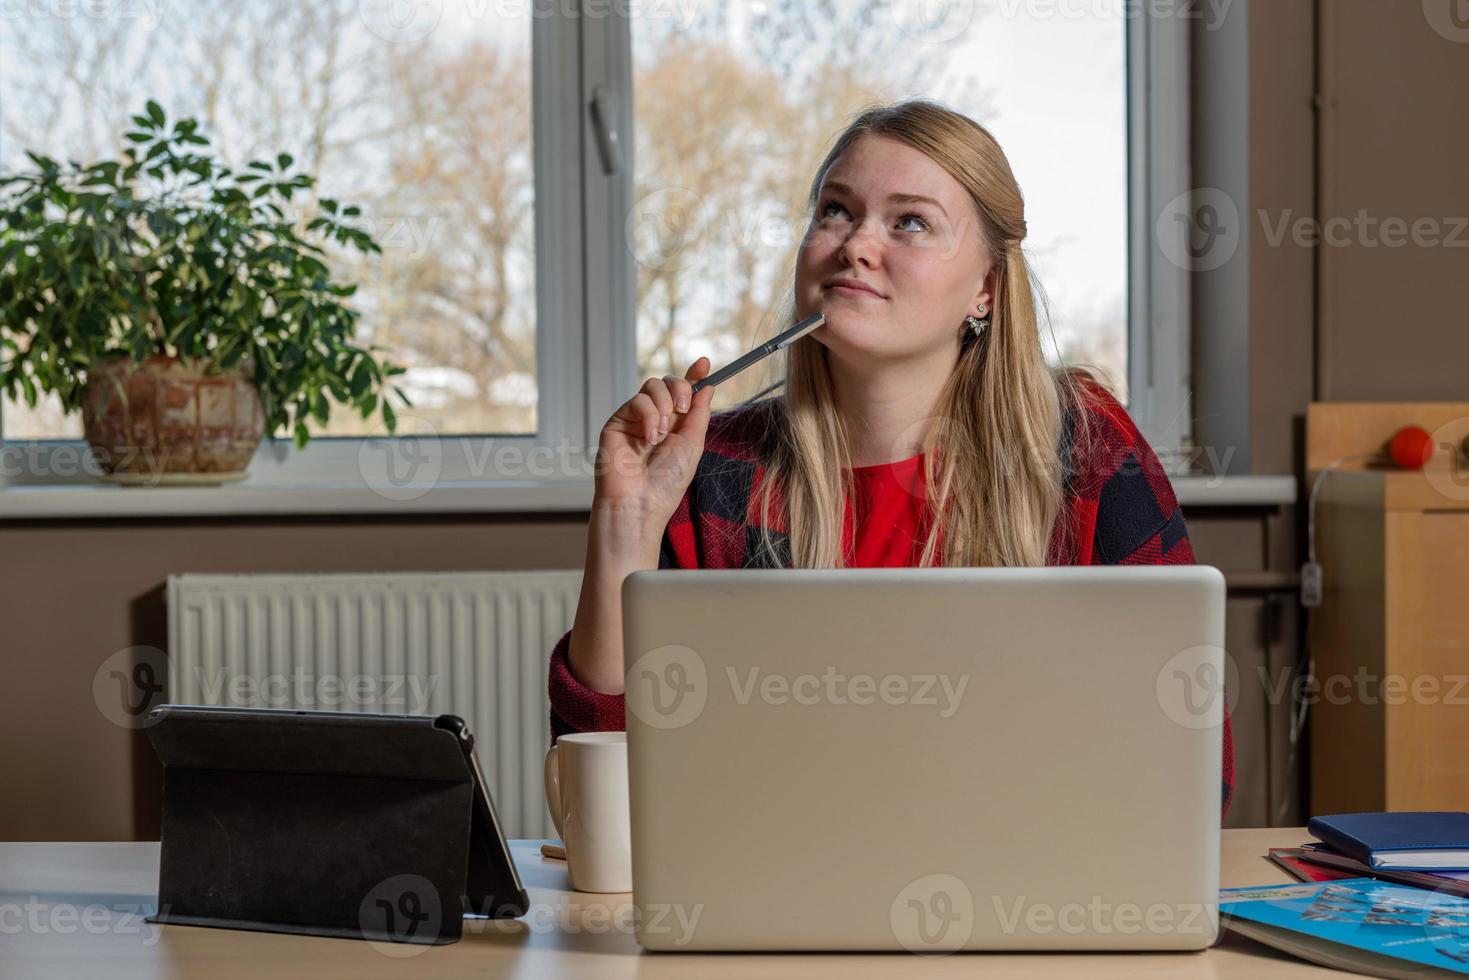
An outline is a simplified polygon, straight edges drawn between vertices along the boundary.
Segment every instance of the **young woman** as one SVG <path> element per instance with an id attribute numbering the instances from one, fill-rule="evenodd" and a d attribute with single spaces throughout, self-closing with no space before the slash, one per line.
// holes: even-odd
<path id="1" fill-rule="evenodd" d="M 657 568 L 943 566 L 1193 563 L 1186 527 L 1165 472 L 1123 407 L 1086 373 L 1047 366 L 1022 244 L 1026 234 L 1023 198 L 1004 154 L 989 132 L 970 118 L 924 99 L 866 110 L 842 133 L 817 172 L 810 191 L 811 214 L 781 325 L 824 311 L 826 324 L 788 348 L 783 394 L 710 416 L 713 387 L 691 396 L 691 383 L 708 375 L 711 364 L 701 356 L 682 377 L 651 378 L 602 428 L 583 586 L 574 625 L 552 651 L 549 686 L 553 738 L 566 732 L 623 728 L 620 586 L 632 570 Z M 1232 739 L 1227 715 L 1224 727 L 1223 802 L 1228 809 L 1233 783 Z"/>

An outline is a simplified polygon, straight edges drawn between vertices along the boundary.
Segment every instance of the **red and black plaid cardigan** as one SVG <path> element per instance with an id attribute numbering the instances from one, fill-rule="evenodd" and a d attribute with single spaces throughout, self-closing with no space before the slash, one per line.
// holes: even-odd
<path id="1" fill-rule="evenodd" d="M 1157 457 L 1122 405 L 1099 385 L 1082 382 L 1084 409 L 1067 408 L 1060 451 L 1065 467 L 1065 496 L 1046 561 L 1051 565 L 1121 565 L 1190 564 L 1195 563 L 1184 520 L 1169 481 Z M 661 544 L 659 568 L 791 567 L 785 528 L 774 512 L 770 530 L 780 561 L 772 565 L 761 546 L 757 491 L 765 472 L 759 461 L 767 457 L 767 443 L 778 420 L 778 397 L 717 413 L 710 418 L 703 453 L 689 487 L 668 524 Z M 621 730 L 624 726 L 624 697 L 585 688 L 571 673 L 567 661 L 569 630 L 552 649 L 548 682 L 552 739 L 571 731 Z M 1233 796 L 1234 768 L 1231 724 L 1226 710 L 1223 735 L 1222 798 L 1225 813 Z"/>

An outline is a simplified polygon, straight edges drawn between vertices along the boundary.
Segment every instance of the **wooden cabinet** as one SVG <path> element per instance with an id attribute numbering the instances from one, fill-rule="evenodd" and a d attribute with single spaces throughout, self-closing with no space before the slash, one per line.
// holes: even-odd
<path id="1" fill-rule="evenodd" d="M 1316 545 L 1324 573 L 1324 602 L 1310 614 L 1309 645 L 1315 676 L 1303 692 L 1309 702 L 1311 814 L 1377 810 L 1469 810 L 1469 465 L 1456 449 L 1469 429 L 1469 403 L 1387 404 L 1318 403 L 1311 406 L 1307 418 L 1308 478 L 1339 457 L 1376 451 L 1401 425 L 1418 424 L 1434 434 L 1436 453 L 1425 471 L 1400 471 L 1361 461 L 1328 473 L 1322 484 L 1316 508 Z"/>

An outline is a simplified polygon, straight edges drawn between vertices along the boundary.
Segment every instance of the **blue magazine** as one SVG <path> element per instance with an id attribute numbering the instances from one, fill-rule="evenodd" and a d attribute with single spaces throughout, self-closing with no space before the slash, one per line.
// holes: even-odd
<path id="1" fill-rule="evenodd" d="M 1221 889 L 1219 910 L 1225 927 L 1299 956 L 1331 966 L 1391 977 L 1420 977 L 1469 973 L 1469 899 L 1369 878 L 1354 878 L 1295 885 Z"/>

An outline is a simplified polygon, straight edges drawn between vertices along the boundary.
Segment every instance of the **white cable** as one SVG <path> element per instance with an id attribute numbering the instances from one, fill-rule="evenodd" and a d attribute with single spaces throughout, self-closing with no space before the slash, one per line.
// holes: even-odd
<path id="1" fill-rule="evenodd" d="M 1317 497 L 1324 478 L 1328 473 L 1348 463 L 1368 459 L 1381 459 L 1381 453 L 1367 453 L 1345 456 L 1329 464 L 1318 472 L 1314 480 L 1308 504 L 1308 563 L 1316 564 L 1315 539 L 1315 509 Z"/>

